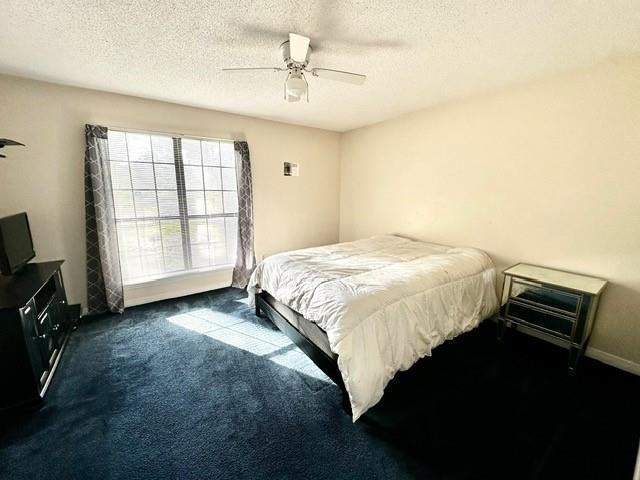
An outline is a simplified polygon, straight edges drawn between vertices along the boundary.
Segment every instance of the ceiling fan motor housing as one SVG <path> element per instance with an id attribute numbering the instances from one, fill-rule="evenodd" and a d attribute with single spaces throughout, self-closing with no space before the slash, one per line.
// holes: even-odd
<path id="1" fill-rule="evenodd" d="M 310 56 L 313 48 L 309 45 L 305 61 L 303 63 L 294 61 L 291 57 L 290 50 L 290 44 L 289 39 L 280 45 L 280 51 L 282 55 L 283 59 L 285 63 L 289 69 L 300 70 L 304 69 L 310 61 Z"/>

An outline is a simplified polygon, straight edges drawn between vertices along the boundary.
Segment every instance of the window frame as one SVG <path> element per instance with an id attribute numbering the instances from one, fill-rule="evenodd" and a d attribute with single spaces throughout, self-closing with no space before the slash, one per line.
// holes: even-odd
<path id="1" fill-rule="evenodd" d="M 234 218 L 237 226 L 239 211 L 224 213 L 224 204 L 225 192 L 235 192 L 235 202 L 238 202 L 237 179 L 237 167 L 235 163 L 235 154 L 232 155 L 234 166 L 223 165 L 222 144 L 231 144 L 232 151 L 234 139 L 203 137 L 189 135 L 149 131 L 119 127 L 108 127 L 108 132 L 123 134 L 126 142 L 128 175 L 131 183 L 130 189 L 116 189 L 110 180 L 111 196 L 117 191 L 131 191 L 134 217 L 116 217 L 116 202 L 113 202 L 115 223 L 118 234 L 118 250 L 121 254 L 118 224 L 131 223 L 135 224 L 138 256 L 141 262 L 143 249 L 140 243 L 139 223 L 146 222 L 158 225 L 160 232 L 160 254 L 163 267 L 162 272 L 155 274 L 144 274 L 122 280 L 125 286 L 135 286 L 186 275 L 233 269 L 237 255 L 236 246 L 229 247 L 228 218 Z M 170 139 L 173 150 L 173 163 L 157 162 L 154 157 L 153 144 L 151 144 L 151 162 L 131 161 L 128 134 L 148 135 L 150 142 L 154 136 L 161 136 Z M 209 251 L 209 265 L 194 266 L 193 245 L 207 245 L 209 250 L 212 243 L 209 219 L 223 219 L 225 263 L 216 263 L 210 249 Z M 162 230 L 162 221 L 178 221 L 180 226 L 183 268 L 175 270 L 166 270 L 166 255 Z M 132 169 L 132 163 L 148 163 L 152 168 L 154 188 L 134 188 Z M 157 212 L 155 216 L 138 216 L 135 191 L 150 191 L 155 193 Z M 176 191 L 178 210 L 178 215 L 161 215 L 160 204 L 158 193 L 164 191 Z M 175 189 L 159 188 L 156 172 L 156 165 L 170 165 L 174 167 L 175 175 Z M 198 164 L 184 163 L 182 140 L 197 140 L 200 148 L 200 160 Z M 206 220 L 207 242 L 193 243 L 190 234 L 190 225 L 192 220 Z M 189 191 L 202 193 L 205 203 L 204 214 L 189 214 L 187 195 Z M 189 190 L 186 185 L 185 167 L 201 167 L 202 188 Z M 203 146 L 203 142 L 217 143 L 219 150 L 219 165 L 205 165 Z M 220 190 L 206 189 L 205 171 L 207 167 L 219 169 Z M 220 192 L 222 213 L 207 213 L 207 192 Z M 224 189 L 223 172 L 225 168 L 234 170 L 236 182 L 236 190 Z M 116 159 L 112 159 L 109 151 L 109 176 L 112 180 L 112 163 L 117 162 L 126 163 Z"/>

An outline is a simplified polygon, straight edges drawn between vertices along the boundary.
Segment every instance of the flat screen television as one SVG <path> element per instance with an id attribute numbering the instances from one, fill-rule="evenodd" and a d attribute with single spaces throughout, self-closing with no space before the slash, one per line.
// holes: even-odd
<path id="1" fill-rule="evenodd" d="M 12 275 L 19 271 L 30 260 L 35 257 L 33 243 L 27 215 L 25 212 L 1 218 L 0 219 L 0 272 L 5 275 Z"/>

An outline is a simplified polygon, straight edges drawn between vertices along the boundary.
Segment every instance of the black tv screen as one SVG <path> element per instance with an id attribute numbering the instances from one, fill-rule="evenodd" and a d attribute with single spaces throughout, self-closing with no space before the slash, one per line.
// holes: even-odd
<path id="1" fill-rule="evenodd" d="M 15 273 L 30 260 L 35 256 L 32 238 L 28 220 L 27 214 L 23 212 L 0 219 L 0 271 L 5 275 L 11 275 Z"/>

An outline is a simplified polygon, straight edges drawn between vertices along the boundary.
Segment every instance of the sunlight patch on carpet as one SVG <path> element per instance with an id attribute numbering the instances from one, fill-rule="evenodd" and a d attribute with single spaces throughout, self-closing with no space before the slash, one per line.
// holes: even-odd
<path id="1" fill-rule="evenodd" d="M 220 329 L 205 333 L 206 336 L 222 342 L 228 345 L 241 349 L 259 356 L 264 356 L 272 353 L 280 349 L 280 347 L 259 339 L 228 329 Z"/>
<path id="2" fill-rule="evenodd" d="M 303 353 L 298 349 L 288 337 L 278 330 L 271 329 L 229 314 L 205 308 L 202 308 L 167 317 L 168 321 L 172 324 L 211 338 L 231 346 L 265 358 L 279 365 L 327 383 L 332 383 L 330 379 Z"/>
<path id="3" fill-rule="evenodd" d="M 280 365 L 297 371 L 303 374 L 317 379 L 327 383 L 332 383 L 332 381 L 318 368 L 310 360 L 306 355 L 299 350 L 295 349 L 270 357 L 270 360 Z"/>

